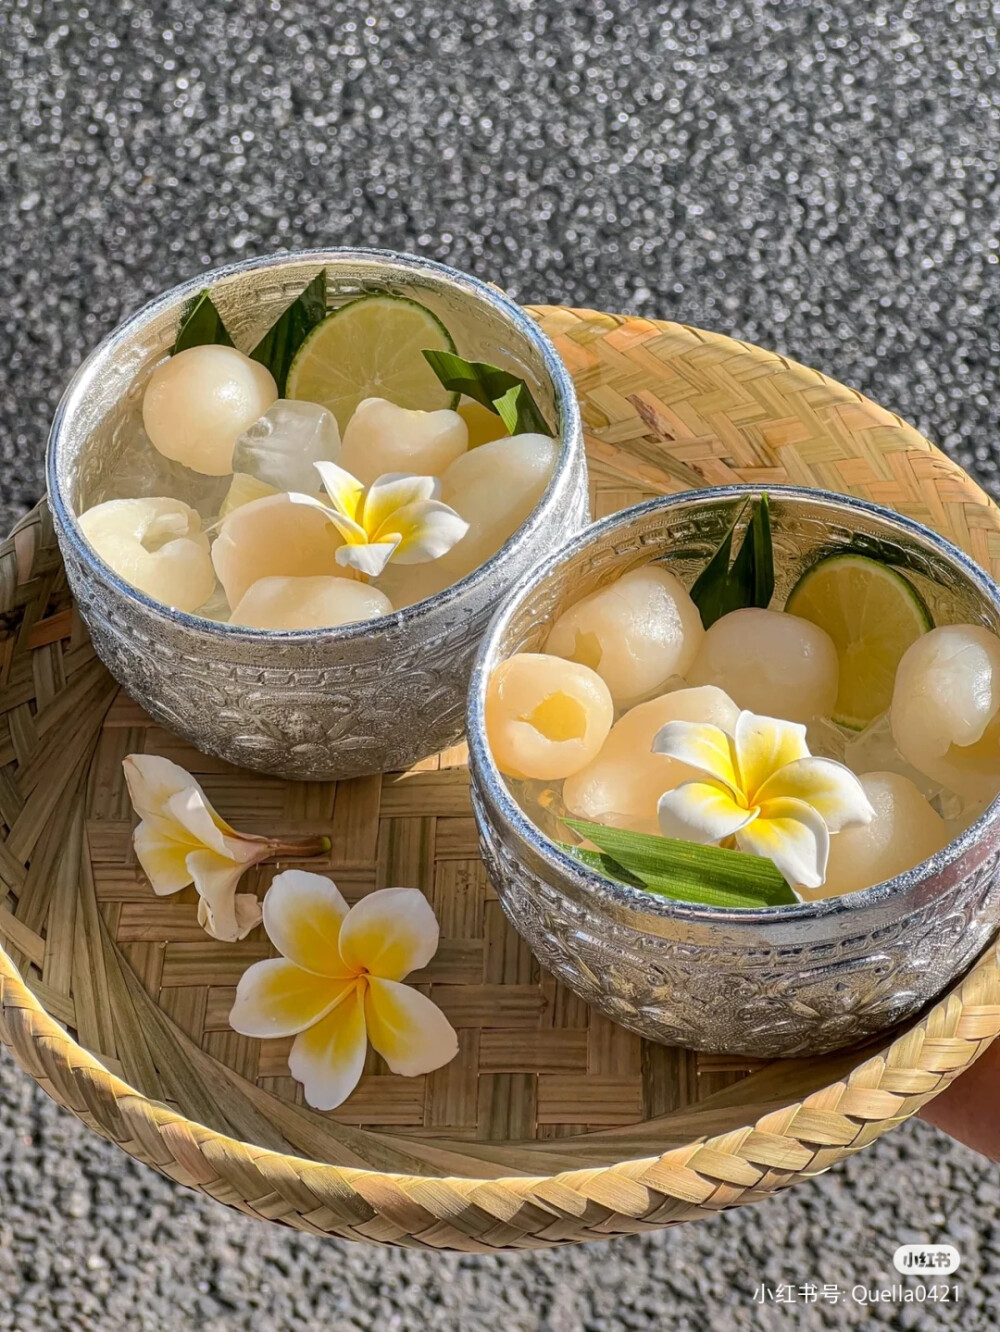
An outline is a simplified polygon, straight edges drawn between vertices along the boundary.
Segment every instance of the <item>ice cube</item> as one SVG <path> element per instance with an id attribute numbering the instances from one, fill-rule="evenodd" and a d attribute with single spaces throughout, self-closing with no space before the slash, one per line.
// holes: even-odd
<path id="1" fill-rule="evenodd" d="M 888 713 L 883 713 L 874 719 L 864 730 L 847 735 L 841 760 L 857 774 L 876 771 L 892 772 L 906 777 L 914 783 L 925 797 L 930 799 L 940 791 L 940 784 L 919 771 L 901 755 L 894 741 Z"/>
<path id="2" fill-rule="evenodd" d="M 969 825 L 985 807 L 984 802 L 970 801 L 955 792 L 940 786 L 937 791 L 928 796 L 929 803 L 950 827 L 959 825 L 963 828 Z"/>
<path id="3" fill-rule="evenodd" d="M 956 838 L 966 829 L 972 825 L 985 811 L 991 802 L 968 800 L 956 796 L 957 808 L 951 813 L 940 811 L 945 821 L 949 840 Z"/>
<path id="4" fill-rule="evenodd" d="M 904 762 L 896 749 L 890 727 L 888 713 L 882 713 L 870 722 L 867 727 L 846 737 L 841 758 L 854 772 L 889 770 L 898 772 Z"/>
<path id="5" fill-rule="evenodd" d="M 814 717 L 807 723 L 807 744 L 811 755 L 832 759 L 841 763 L 846 763 L 846 747 L 858 738 L 858 733 L 833 721 L 827 717 Z"/>
<path id="6" fill-rule="evenodd" d="M 323 406 L 307 401 L 279 399 L 237 439 L 233 455 L 233 471 L 249 475 L 279 491 L 291 491 L 313 494 L 319 489 L 319 479 L 314 464 L 319 461 L 336 461 L 340 451 L 340 435 L 335 417 Z"/>
<path id="7" fill-rule="evenodd" d="M 964 827 L 977 815 L 972 811 L 982 807 L 967 799 L 915 767 L 900 752 L 894 740 L 888 712 L 876 717 L 862 732 L 845 732 L 847 738 L 840 759 L 857 774 L 875 771 L 893 773 L 909 780 L 927 800 L 935 811 L 952 826 L 959 823 Z M 823 754 L 823 750 L 810 747 L 813 753 Z M 822 755 L 837 758 L 836 753 Z M 810 727 L 809 736 L 814 734 Z"/>
<path id="8" fill-rule="evenodd" d="M 580 837 L 564 821 L 568 814 L 556 784 L 536 779 L 518 779 L 507 777 L 505 781 L 511 794 L 538 829 L 552 841 L 573 844 L 579 843 Z"/>
<path id="9" fill-rule="evenodd" d="M 214 590 L 209 597 L 202 605 L 198 606 L 194 612 L 198 616 L 215 621 L 224 623 L 229 621 L 231 612 L 225 593 L 220 584 L 216 583 Z"/>

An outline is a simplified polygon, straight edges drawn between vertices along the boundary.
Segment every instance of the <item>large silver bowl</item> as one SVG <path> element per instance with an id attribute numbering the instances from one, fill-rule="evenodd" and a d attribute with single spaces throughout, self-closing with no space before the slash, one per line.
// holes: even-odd
<path id="1" fill-rule="evenodd" d="M 491 758 L 484 727 L 485 688 L 495 665 L 517 651 L 539 649 L 553 620 L 568 605 L 640 564 L 663 558 L 689 585 L 754 487 L 728 487 L 655 500 L 617 514 L 575 537 L 520 583 L 497 614 L 478 655 L 471 682 L 468 727 L 473 800 L 484 858 L 505 912 L 545 967 L 585 1000 L 644 1037 L 701 1050 L 772 1057 L 821 1053 L 863 1040 L 910 1016 L 969 965 L 995 932 L 1000 916 L 1000 801 L 930 861 L 890 881 L 843 897 L 786 907 L 726 911 L 672 901 L 593 874 L 558 848 L 521 810 Z M 858 547 L 898 564 L 928 598 L 938 622 L 974 622 L 1000 628 L 1000 588 L 962 552 L 927 529 L 872 505 L 826 492 L 770 487 L 777 584 L 774 605 L 779 607 L 800 573 L 821 553 Z"/>
<path id="2" fill-rule="evenodd" d="M 252 260 L 202 275 L 154 300 L 108 336 L 77 372 L 57 411 L 49 440 L 47 466 L 49 501 L 70 584 L 100 659 L 152 716 L 202 750 L 240 765 L 291 778 L 334 779 L 404 767 L 457 741 L 463 733 L 467 685 L 475 650 L 496 606 L 516 580 L 550 552 L 554 535 L 577 532 L 589 518 L 580 416 L 570 377 L 552 345 L 525 312 L 494 288 L 441 265 L 383 251 L 330 249 Z M 438 595 L 381 619 L 324 631 L 262 631 L 221 624 L 165 607 L 133 588 L 98 558 L 80 532 L 75 515 L 102 494 L 109 473 L 129 443 L 148 376 L 172 345 L 185 304 L 207 285 L 239 347 L 251 347 L 281 311 L 324 266 L 333 305 L 376 290 L 407 294 L 435 311 L 450 330 L 462 355 L 511 367 L 528 381 L 544 413 L 560 432 L 561 456 L 546 493 L 523 527 L 484 566 Z"/>

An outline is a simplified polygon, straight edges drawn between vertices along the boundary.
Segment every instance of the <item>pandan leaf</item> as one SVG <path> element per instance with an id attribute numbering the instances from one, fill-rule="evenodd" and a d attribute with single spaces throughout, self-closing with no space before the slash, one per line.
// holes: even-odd
<path id="1" fill-rule="evenodd" d="M 468 361 L 454 353 L 427 349 L 422 353 L 443 386 L 450 391 L 464 394 L 501 417 L 509 434 L 537 433 L 552 437 L 553 433 L 545 420 L 524 380 L 505 370 L 485 362 Z"/>
<path id="2" fill-rule="evenodd" d="M 206 345 L 234 346 L 233 342 L 226 329 L 208 290 L 205 289 L 196 296 L 190 304 L 183 318 L 171 354 L 176 354 L 195 346 Z"/>
<path id="3" fill-rule="evenodd" d="M 631 876 L 625 882 L 639 881 L 650 891 L 681 900 L 722 907 L 755 907 L 796 904 L 799 900 L 771 861 L 749 853 L 615 828 L 585 821 L 566 819 L 567 826 L 597 847 L 609 865 L 592 866 L 614 878 L 622 877 L 612 869 L 616 863 Z M 571 848 L 576 856 L 580 848 Z"/>
<path id="4" fill-rule="evenodd" d="M 265 366 L 275 379 L 279 396 L 284 396 L 288 372 L 296 353 L 312 329 L 327 316 L 326 270 L 324 268 L 279 317 L 250 354 L 251 358 Z"/>
<path id="5" fill-rule="evenodd" d="M 768 496 L 764 493 L 754 506 L 739 550 L 730 567 L 730 559 L 734 534 L 750 503 L 745 504 L 710 560 L 691 588 L 691 596 L 698 607 L 705 629 L 728 612 L 747 607 L 768 607 L 774 588 L 774 572 Z"/>

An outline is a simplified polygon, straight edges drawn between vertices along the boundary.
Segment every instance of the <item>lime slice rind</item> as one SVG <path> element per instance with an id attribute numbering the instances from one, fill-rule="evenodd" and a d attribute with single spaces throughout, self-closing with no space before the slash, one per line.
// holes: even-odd
<path id="1" fill-rule="evenodd" d="M 453 338 L 437 315 L 413 299 L 388 293 L 368 293 L 337 308 L 312 330 L 297 352 L 287 375 L 286 396 L 321 403 L 335 414 L 342 433 L 359 402 L 368 397 L 381 397 L 410 409 L 434 410 L 457 407 L 459 395 L 444 388 L 421 354 L 424 348 L 455 352 Z"/>
<path id="2" fill-rule="evenodd" d="M 840 687 L 832 719 L 844 727 L 860 731 L 889 707 L 897 664 L 910 644 L 933 626 L 933 618 L 923 598 L 910 581 L 893 566 L 857 552 L 843 552 L 821 558 L 801 576 L 786 601 L 785 611 L 807 619 L 825 630 L 834 642 L 840 665 Z"/>

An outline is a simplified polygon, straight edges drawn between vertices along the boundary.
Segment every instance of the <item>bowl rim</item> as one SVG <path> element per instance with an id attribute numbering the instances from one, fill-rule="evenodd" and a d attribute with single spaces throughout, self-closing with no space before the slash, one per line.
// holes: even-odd
<path id="1" fill-rule="evenodd" d="M 446 608 L 493 577 L 516 545 L 532 538 L 548 518 L 553 498 L 566 485 L 584 454 L 580 410 L 571 375 L 552 342 L 530 315 L 495 285 L 440 262 L 392 250 L 373 247 L 342 246 L 280 252 L 218 266 L 175 285 L 151 299 L 108 332 L 74 372 L 56 408 L 47 441 L 45 467 L 48 501 L 59 529 L 83 566 L 92 566 L 117 594 L 183 629 L 219 637 L 222 641 L 300 645 L 310 642 L 332 644 L 362 639 L 377 630 L 408 628 Z M 554 471 L 533 511 L 500 548 L 468 575 L 433 595 L 381 616 L 336 627 L 291 630 L 257 629 L 214 620 L 174 608 L 146 595 L 117 574 L 87 542 L 62 488 L 60 476 L 61 448 L 70 422 L 105 365 L 129 335 L 174 305 L 180 307 L 201 291 L 233 276 L 300 263 L 331 266 L 351 262 L 379 264 L 425 274 L 491 306 L 534 346 L 551 381 L 559 424 L 559 450 Z"/>
<path id="2" fill-rule="evenodd" d="M 859 512 L 884 522 L 933 547 L 984 595 L 1000 616 L 1000 586 L 964 551 L 925 525 L 868 501 L 824 489 L 798 486 L 741 484 L 693 489 L 635 504 L 592 524 L 566 542 L 518 581 L 496 612 L 479 647 L 470 680 L 467 711 L 469 765 L 473 791 L 483 790 L 499 817 L 541 860 L 563 877 L 575 880 L 590 897 L 608 900 L 627 913 L 706 924 L 724 924 L 737 929 L 823 920 L 883 906 L 895 898 L 911 894 L 974 850 L 988 828 L 1000 821 L 1000 795 L 966 828 L 929 859 L 895 877 L 860 890 L 828 898 L 778 906 L 747 908 L 719 908 L 662 897 L 646 890 L 605 878 L 566 854 L 524 813 L 507 788 L 486 741 L 485 697 L 495 646 L 511 619 L 538 585 L 560 566 L 608 534 L 627 529 L 641 516 L 678 509 L 710 506 L 729 499 L 758 498 L 763 494 L 802 503 L 819 501 L 843 510 L 846 516 Z"/>

